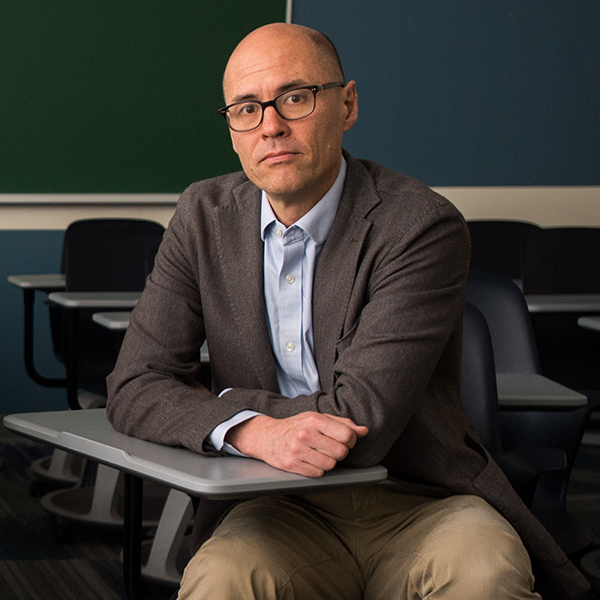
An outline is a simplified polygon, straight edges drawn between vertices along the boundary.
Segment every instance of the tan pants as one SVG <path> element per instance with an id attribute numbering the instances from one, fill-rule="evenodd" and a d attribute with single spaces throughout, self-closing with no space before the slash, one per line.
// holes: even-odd
<path id="1" fill-rule="evenodd" d="M 244 600 L 248 599 L 345 600 L 477 600 L 540 599 L 533 591 L 533 578 L 529 557 L 518 535 L 509 523 L 484 501 L 476 496 L 455 496 L 444 499 L 434 499 L 402 493 L 391 486 L 374 486 L 313 493 L 290 497 L 265 497 L 248 501 L 236 506 L 188 564 L 183 577 L 179 600 Z"/>

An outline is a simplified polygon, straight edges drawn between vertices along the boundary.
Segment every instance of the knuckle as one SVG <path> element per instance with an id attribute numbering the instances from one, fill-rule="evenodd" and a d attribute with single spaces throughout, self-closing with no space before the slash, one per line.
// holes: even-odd
<path id="1" fill-rule="evenodd" d="M 292 458 L 288 457 L 284 457 L 286 458 L 282 459 L 281 464 L 282 468 L 287 471 L 293 470 L 295 466 L 295 462 Z"/>
<path id="2" fill-rule="evenodd" d="M 328 458 L 328 459 L 324 461 L 323 468 L 324 471 L 329 471 L 333 469 L 337 464 L 336 460 L 332 458 Z"/>
<path id="3" fill-rule="evenodd" d="M 318 425 L 322 418 L 322 417 L 319 413 L 311 412 L 306 414 L 306 419 L 309 426 L 314 427 Z"/>
<path id="4" fill-rule="evenodd" d="M 341 445 L 337 453 L 337 461 L 343 460 L 348 454 L 349 452 L 349 447 L 347 446 Z"/>
<path id="5" fill-rule="evenodd" d="M 299 441 L 304 442 L 308 440 L 309 436 L 309 430 L 306 428 L 301 428 L 296 431 L 296 439 Z"/>
<path id="6" fill-rule="evenodd" d="M 351 430 L 346 428 L 343 432 L 342 437 L 342 441 L 346 444 L 347 444 L 353 441 L 354 436 L 352 431 Z"/>

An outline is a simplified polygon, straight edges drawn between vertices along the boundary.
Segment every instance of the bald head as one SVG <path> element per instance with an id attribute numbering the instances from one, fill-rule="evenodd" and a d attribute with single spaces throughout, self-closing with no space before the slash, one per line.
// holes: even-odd
<path id="1" fill-rule="evenodd" d="M 247 176 L 257 187 L 265 192 L 278 219 L 288 226 L 310 210 L 325 194 L 337 177 L 342 159 L 343 134 L 353 126 L 358 114 L 356 83 L 352 81 L 344 83 L 337 53 L 329 40 L 321 33 L 296 25 L 277 23 L 259 28 L 244 38 L 232 53 L 225 71 L 223 83 L 226 107 L 220 112 L 227 118 L 230 111 L 242 117 L 258 117 L 253 128 L 230 129 L 233 147 Z M 294 108 L 307 111 L 299 116 L 292 112 Z"/>
<path id="2" fill-rule="evenodd" d="M 246 57 L 246 53 L 261 51 L 270 53 L 273 47 L 278 47 L 284 52 L 300 44 L 307 47 L 313 56 L 314 60 L 322 67 L 325 74 L 333 81 L 344 81 L 343 69 L 336 48 L 326 35 L 316 30 L 296 24 L 280 23 L 273 23 L 261 27 L 251 32 L 240 42 L 231 55 L 224 73 L 223 84 L 224 95 L 227 96 L 227 88 L 228 75 L 233 67 Z"/>

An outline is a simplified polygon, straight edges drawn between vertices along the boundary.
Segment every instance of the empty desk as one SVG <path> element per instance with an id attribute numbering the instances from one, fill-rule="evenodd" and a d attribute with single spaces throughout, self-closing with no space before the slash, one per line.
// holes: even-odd
<path id="1" fill-rule="evenodd" d="M 536 373 L 498 373 L 496 376 L 498 388 L 498 396 L 500 408 L 539 410 L 556 409 L 571 409 L 586 406 L 588 401 L 586 396 Z"/>
<path id="2" fill-rule="evenodd" d="M 592 316 L 590 317 L 579 317 L 578 322 L 579 326 L 588 329 L 600 332 L 600 316 Z"/>
<path id="3" fill-rule="evenodd" d="M 600 294 L 546 294 L 542 295 L 526 295 L 525 297 L 530 313 L 553 313 L 564 312 L 568 313 L 589 312 L 600 312 Z"/>

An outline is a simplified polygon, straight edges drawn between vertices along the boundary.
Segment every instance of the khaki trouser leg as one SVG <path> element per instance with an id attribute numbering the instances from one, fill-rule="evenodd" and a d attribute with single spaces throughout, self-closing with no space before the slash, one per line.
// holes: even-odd
<path id="1" fill-rule="evenodd" d="M 262 498 L 245 502 L 235 507 L 211 537 L 200 549 L 185 569 L 178 600 L 232 600 L 259 599 L 306 600 L 324 598 L 335 600 L 361 600 L 364 583 L 355 561 L 341 542 L 311 511 L 293 500 L 282 498 Z"/>
<path id="2" fill-rule="evenodd" d="M 190 562 L 185 571 L 179 600 L 243 600 L 248 599 L 355 600 L 539 600 L 539 595 L 532 592 L 533 580 L 529 558 L 515 530 L 484 501 L 472 496 L 457 496 L 438 500 L 400 493 L 387 485 L 307 494 L 297 498 L 261 498 L 242 503 L 232 511 Z"/>
<path id="3" fill-rule="evenodd" d="M 509 523 L 483 500 L 474 496 L 454 496 L 447 499 L 424 503 L 410 515 L 408 524 L 389 537 L 382 547 L 373 539 L 372 557 L 369 562 L 364 600 L 506 600 L 539 600 L 540 596 L 532 591 L 534 581 L 529 557 L 518 535 Z M 382 532 L 380 538 L 386 535 Z"/>

